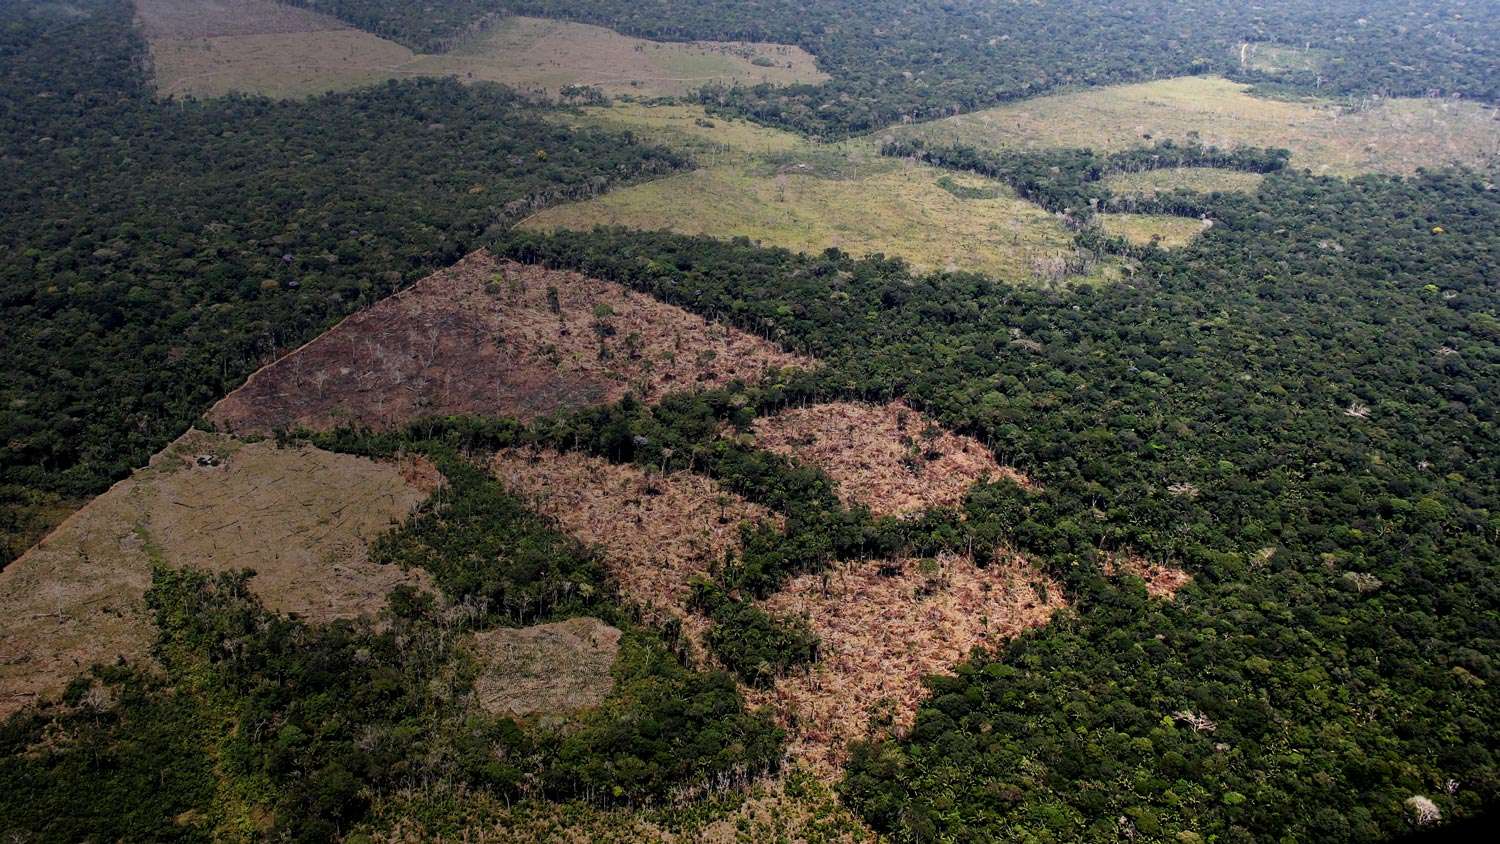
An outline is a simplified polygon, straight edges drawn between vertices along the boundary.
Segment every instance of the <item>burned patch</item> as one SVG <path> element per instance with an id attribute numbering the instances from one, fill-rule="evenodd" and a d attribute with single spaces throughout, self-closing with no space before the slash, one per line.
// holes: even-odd
<path id="1" fill-rule="evenodd" d="M 909 728 L 926 693 L 922 677 L 949 671 L 976 647 L 994 648 L 1026 630 L 1046 623 L 1065 603 L 1060 586 L 1016 556 L 979 568 L 970 557 L 952 555 L 933 559 L 840 563 L 822 573 L 798 576 L 763 605 L 770 612 L 804 617 L 821 640 L 821 658 L 806 672 L 781 677 L 770 690 L 746 692 L 754 702 L 772 706 L 791 735 L 791 753 L 824 773 L 834 773 L 844 761 L 848 742 L 884 732 Z"/>
<path id="2" fill-rule="evenodd" d="M 755 380 L 770 370 L 811 365 L 811 360 L 782 352 L 767 342 L 614 284 L 580 275 L 502 261 L 480 251 L 347 319 L 313 341 L 260 370 L 207 414 L 214 423 L 236 432 L 266 434 L 278 429 L 328 429 L 347 424 L 386 430 L 422 417 L 465 414 L 531 419 L 562 410 L 616 401 L 629 392 L 650 402 L 673 390 L 722 386 L 736 380 Z"/>
<path id="3" fill-rule="evenodd" d="M 757 419 L 753 427 L 758 446 L 799 459 L 824 470 L 836 483 L 846 504 L 865 504 L 875 515 L 901 515 L 936 507 L 960 505 L 966 492 L 980 479 L 1006 477 L 1028 488 L 1032 484 L 1020 471 L 998 464 L 991 453 L 975 439 L 950 432 L 898 400 L 882 405 L 841 402 L 790 409 L 776 415 Z"/>
<path id="4" fill-rule="evenodd" d="M 711 479 L 688 473 L 650 474 L 633 465 L 622 465 L 576 453 L 532 452 L 513 448 L 496 454 L 492 469 L 505 485 L 580 541 L 602 548 L 606 563 L 624 596 L 642 607 L 650 620 L 677 618 L 693 630 L 703 625 L 685 609 L 693 578 L 706 574 L 727 552 L 738 547 L 740 525 L 755 521 L 778 522 L 770 512 L 723 490 Z"/>

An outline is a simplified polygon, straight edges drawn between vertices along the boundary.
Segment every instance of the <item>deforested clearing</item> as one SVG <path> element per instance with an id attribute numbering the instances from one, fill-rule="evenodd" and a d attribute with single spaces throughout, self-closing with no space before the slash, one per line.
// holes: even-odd
<path id="1" fill-rule="evenodd" d="M 1183 190 L 1201 193 L 1227 192 L 1252 193 L 1257 190 L 1264 178 L 1263 174 L 1208 167 L 1179 167 L 1113 174 L 1105 177 L 1104 184 L 1116 194 L 1151 198 L 1160 193 Z"/>
<path id="2" fill-rule="evenodd" d="M 845 504 L 865 504 L 875 515 L 903 515 L 931 508 L 959 505 L 970 488 L 982 478 L 1007 478 L 1029 488 L 1033 483 L 1016 469 L 1000 465 L 987 448 L 972 438 L 950 432 L 899 400 L 883 404 L 839 402 L 789 409 L 772 416 L 758 418 L 752 425 L 757 446 L 815 465 L 835 481 Z"/>
<path id="3" fill-rule="evenodd" d="M 335 18 L 305 9 L 267 0 L 135 0 L 136 18 L 144 35 L 150 39 L 176 39 L 308 32 L 350 29 L 348 25 Z"/>
<path id="4" fill-rule="evenodd" d="M 465 647 L 481 666 L 473 688 L 480 707 L 491 713 L 516 718 L 555 718 L 598 706 L 615 686 L 612 671 L 622 631 L 593 618 L 585 617 L 521 628 L 500 628 L 475 634 Z"/>
<path id="5" fill-rule="evenodd" d="M 164 96 L 214 97 L 236 92 L 288 98 L 352 88 L 400 78 L 452 76 L 467 82 L 491 81 L 556 97 L 567 86 L 589 86 L 611 93 L 650 97 L 680 96 L 710 84 L 779 86 L 827 81 L 811 55 L 797 46 L 749 42 L 659 42 L 626 36 L 596 25 L 511 16 L 476 32 L 443 54 L 426 55 L 319 13 L 264 0 L 231 3 L 224 0 L 136 0 L 137 18 L 149 43 L 157 92 Z"/>
<path id="6" fill-rule="evenodd" d="M 790 734 L 792 755 L 825 772 L 836 772 L 846 755 L 847 743 L 877 733 L 910 728 L 920 702 L 927 697 L 923 676 L 948 672 L 976 647 L 994 648 L 1030 628 L 1046 623 L 1065 603 L 1061 587 L 1018 556 L 1008 556 L 980 568 L 969 556 L 947 555 L 932 559 L 870 560 L 836 564 L 821 573 L 800 575 L 763 604 L 769 612 L 804 617 L 821 640 L 819 660 L 806 671 L 779 678 L 770 690 L 747 692 L 755 702 L 773 706 Z"/>
<path id="7" fill-rule="evenodd" d="M 1277 99 L 1252 95 L 1249 86 L 1216 77 L 1181 77 L 1035 98 L 915 126 L 894 128 L 883 134 L 922 138 L 941 144 L 961 143 L 984 149 L 1090 148 L 1108 152 L 1147 146 L 1163 140 L 1190 141 L 1227 148 L 1239 146 L 1279 147 L 1291 150 L 1290 166 L 1323 175 L 1350 176 L 1368 172 L 1413 173 L 1418 168 L 1460 165 L 1482 170 L 1493 167 L 1500 152 L 1500 135 L 1494 131 L 1496 109 L 1476 102 L 1410 98 L 1372 99 L 1352 105 L 1309 99 Z"/>
<path id="8" fill-rule="evenodd" d="M 440 476 L 425 462 L 385 463 L 303 447 L 281 449 L 268 442 L 246 444 L 226 436 L 190 431 L 154 458 L 151 463 L 91 502 L 0 574 L 0 612 L 7 620 L 0 635 L 0 715 L 12 712 L 42 695 L 54 693 L 91 665 L 121 657 L 137 662 L 147 658 L 154 632 L 142 600 L 155 564 L 223 571 L 255 569 L 249 585 L 268 608 L 319 622 L 370 614 L 384 607 L 389 589 L 402 584 L 425 586 L 423 575 L 369 561 L 367 543 L 399 521 L 425 499 Z"/>
<path id="9" fill-rule="evenodd" d="M 266 434 L 278 429 L 328 429 L 347 424 L 386 430 L 422 417 L 465 414 L 531 419 L 553 412 L 616 401 L 629 392 L 649 402 L 669 392 L 723 386 L 735 380 L 753 381 L 771 370 L 814 365 L 810 359 L 783 352 L 770 343 L 609 282 L 496 259 L 481 251 L 354 315 L 311 342 L 258 371 L 207 414 L 215 424 L 237 432 Z"/>
<path id="10" fill-rule="evenodd" d="M 1104 569 L 1106 575 L 1113 576 L 1128 574 L 1139 578 L 1144 582 L 1147 593 L 1153 597 L 1172 599 L 1178 591 L 1191 582 L 1192 576 L 1182 569 L 1165 564 L 1148 560 L 1136 554 L 1116 553 L 1106 558 Z"/>
<path id="11" fill-rule="evenodd" d="M 1097 215 L 1104 232 L 1109 236 L 1122 237 L 1133 244 L 1144 245 L 1154 242 L 1164 248 L 1173 248 L 1185 245 L 1212 225 L 1209 221 L 1171 215 L 1124 213 L 1106 213 Z"/>
<path id="12" fill-rule="evenodd" d="M 443 55 L 421 56 L 404 70 L 432 75 L 456 75 L 463 79 L 496 81 L 521 90 L 535 90 L 555 95 L 565 86 L 592 86 L 610 94 L 630 94 L 647 97 L 683 95 L 709 84 L 773 85 L 816 84 L 829 78 L 817 69 L 815 58 L 801 48 L 789 45 L 751 42 L 661 42 L 627 36 L 601 26 L 518 16 L 506 18 L 489 30 L 477 34 Z"/>
<path id="13" fill-rule="evenodd" d="M 377 83 L 386 79 L 411 75 L 402 69 L 417 57 L 409 48 L 357 29 L 326 15 L 265 0 L 136 0 L 137 21 L 149 44 L 155 89 L 162 96 L 216 97 L 235 92 L 281 97 L 297 97 Z"/>
<path id="14" fill-rule="evenodd" d="M 639 604 L 653 620 L 674 617 L 689 622 L 686 605 L 692 578 L 708 573 L 712 565 L 738 546 L 740 525 L 750 522 L 780 523 L 769 511 L 726 491 L 709 478 L 687 472 L 649 473 L 632 464 L 616 464 L 583 454 L 509 449 L 497 453 L 492 464 L 496 476 L 514 493 L 523 497 L 537 511 L 556 520 L 563 529 L 585 544 L 599 547 L 625 598 Z"/>

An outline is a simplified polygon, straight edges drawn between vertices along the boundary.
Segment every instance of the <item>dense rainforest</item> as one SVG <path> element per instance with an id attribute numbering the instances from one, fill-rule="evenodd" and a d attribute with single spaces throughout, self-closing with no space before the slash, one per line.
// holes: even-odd
<path id="1" fill-rule="evenodd" d="M 208 102 L 166 103 L 153 100 L 145 68 L 145 45 L 131 25 L 132 6 L 124 0 L 89 0 L 77 16 L 46 3 L 11 3 L 0 10 L 0 143 L 7 165 L 0 169 L 0 303 L 7 317 L 0 326 L 0 519 L 6 562 L 36 537 L 30 514 L 56 500 L 90 496 L 136 467 L 271 355 L 312 337 L 334 320 L 463 255 L 478 238 L 555 201 L 593 196 L 611 185 L 677 170 L 686 159 L 618 134 L 563 128 L 540 119 L 539 108 L 496 86 L 423 79 L 298 102 L 232 98 Z"/>
<path id="2" fill-rule="evenodd" d="M 296 4 L 323 11 L 417 49 L 441 51 L 504 12 L 591 22 L 655 40 L 748 40 L 794 44 L 810 51 L 833 79 L 824 84 L 775 88 L 764 86 L 705 89 L 700 98 L 714 108 L 817 136 L 841 138 L 905 121 L 932 119 L 1060 89 L 1139 81 L 1208 71 L 1320 95 L 1461 95 L 1495 102 L 1500 91 L 1494 70 L 1500 59 L 1493 23 L 1500 9 L 1493 0 L 1424 3 L 1411 0 L 1278 0 L 1274 2 L 1162 3 L 1151 0 L 1055 0 L 995 3 L 982 0 L 732 0 L 463 0 L 445 5 L 441 16 L 402 0 L 295 0 Z M 1326 51 L 1328 57 L 1314 68 L 1271 73 L 1241 65 L 1239 46 L 1250 41 Z"/>

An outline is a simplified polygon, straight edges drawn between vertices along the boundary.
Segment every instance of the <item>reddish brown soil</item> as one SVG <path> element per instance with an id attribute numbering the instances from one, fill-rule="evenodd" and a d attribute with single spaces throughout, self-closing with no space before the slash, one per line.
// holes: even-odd
<path id="1" fill-rule="evenodd" d="M 876 516 L 906 514 L 934 507 L 959 505 L 972 485 L 985 476 L 995 479 L 1005 477 L 1030 488 L 1032 484 L 1021 472 L 1000 465 L 979 441 L 944 430 L 899 400 L 885 404 L 833 403 L 793 409 L 754 421 L 756 443 L 766 449 L 800 459 L 823 470 L 835 481 L 846 504 L 865 503 Z"/>
<path id="2" fill-rule="evenodd" d="M 327 15 L 266 0 L 136 0 L 136 16 L 144 33 L 148 39 L 170 38 L 174 39 L 295 33 L 348 29 L 348 25 Z"/>
<path id="3" fill-rule="evenodd" d="M 1123 572 L 1144 580 L 1146 590 L 1149 595 L 1170 600 L 1182 588 L 1192 580 L 1192 576 L 1181 569 L 1147 560 L 1142 557 L 1131 554 L 1114 554 L 1107 559 L 1104 568 L 1107 575 L 1114 576 Z"/>
<path id="4" fill-rule="evenodd" d="M 212 422 L 234 432 L 265 434 L 291 428 L 329 429 L 346 423 L 387 429 L 426 416 L 468 414 L 528 419 L 572 408 L 616 401 L 629 391 L 649 402 L 669 392 L 756 379 L 770 369 L 812 366 L 812 361 L 779 351 L 771 344 L 616 285 L 577 274 L 500 261 L 482 250 L 349 318 L 315 340 L 262 369 L 208 412 Z"/>
<path id="5" fill-rule="evenodd" d="M 372 613 L 383 607 L 390 588 L 400 584 L 426 585 L 422 574 L 370 562 L 366 543 L 399 521 L 426 497 L 435 469 L 423 462 L 390 464 L 303 447 L 279 449 L 269 442 L 245 444 L 224 436 L 190 431 L 134 474 L 88 504 L 0 574 L 0 705 L 1 717 L 44 695 L 55 693 L 91 665 L 120 658 L 147 665 L 154 628 L 142 601 L 155 563 L 220 571 L 255 569 L 249 585 L 268 608 L 320 622 Z"/>
<path id="6" fill-rule="evenodd" d="M 936 560 L 864 561 L 838 566 L 823 574 L 799 576 L 763 604 L 772 613 L 805 617 L 821 641 L 820 659 L 808 671 L 780 678 L 771 690 L 747 692 L 755 703 L 772 705 L 790 734 L 792 755 L 825 774 L 835 775 L 845 758 L 847 743 L 884 731 L 909 728 L 926 693 L 922 677 L 950 671 L 976 647 L 994 648 L 1024 631 L 1046 623 L 1065 603 L 1059 586 L 1018 556 L 980 568 L 968 557 L 950 556 Z M 887 576 L 880 571 L 897 565 L 901 573 Z"/>
<path id="7" fill-rule="evenodd" d="M 659 617 L 662 612 L 684 619 L 691 579 L 706 573 L 727 551 L 738 547 L 740 524 L 757 521 L 778 522 L 769 511 L 724 491 L 707 477 L 683 472 L 650 475 L 634 465 L 623 465 L 576 453 L 541 452 L 513 449 L 497 453 L 492 468 L 509 489 L 525 498 L 537 511 L 556 520 L 562 528 L 584 543 L 600 547 L 624 595 Z"/>

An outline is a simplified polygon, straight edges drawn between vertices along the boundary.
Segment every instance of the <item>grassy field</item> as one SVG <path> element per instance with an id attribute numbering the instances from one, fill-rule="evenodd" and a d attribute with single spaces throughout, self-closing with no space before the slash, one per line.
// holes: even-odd
<path id="1" fill-rule="evenodd" d="M 1106 213 L 1098 216 L 1107 235 L 1123 237 L 1133 243 L 1144 245 L 1156 238 L 1159 245 L 1166 248 L 1182 246 L 1206 229 L 1204 222 L 1197 219 L 1165 215 L 1122 213 Z"/>
<path id="2" fill-rule="evenodd" d="M 530 229 L 586 229 L 603 224 L 720 237 L 745 236 L 761 243 L 814 254 L 834 246 L 857 256 L 878 253 L 902 257 L 920 270 L 947 269 L 984 272 L 1013 281 L 1025 281 L 1050 272 L 1045 268 L 1073 254 L 1072 235 L 1059 220 L 997 182 L 880 157 L 869 140 L 818 146 L 788 133 L 705 117 L 696 107 L 645 108 L 629 106 L 592 110 L 579 119 L 633 127 L 697 154 L 703 169 L 608 193 L 594 200 L 545 210 L 521 224 Z M 992 196 L 966 200 L 949 188 L 956 185 L 977 188 Z M 1117 266 L 1094 266 L 1089 277 L 1096 280 L 1112 278 Z"/>
<path id="3" fill-rule="evenodd" d="M 1346 176 L 1367 172 L 1411 173 L 1415 168 L 1457 164 L 1492 170 L 1500 159 L 1500 139 L 1493 108 L 1470 102 L 1428 99 L 1391 99 L 1352 109 L 1326 102 L 1272 99 L 1250 95 L 1247 86 L 1214 77 L 1185 77 L 1037 98 L 925 124 L 889 129 L 880 136 L 918 136 L 935 143 L 958 142 L 982 148 L 1022 148 L 1090 147 L 1102 151 L 1117 151 L 1168 139 L 1198 141 L 1227 148 L 1241 145 L 1292 149 L 1292 166 L 1322 174 Z"/>
<path id="4" fill-rule="evenodd" d="M 1268 73 L 1283 73 L 1305 71 L 1317 71 L 1328 60 L 1330 53 L 1325 50 L 1314 48 L 1304 48 L 1260 42 L 1241 44 L 1236 52 L 1243 66 Z"/>
<path id="5" fill-rule="evenodd" d="M 424 585 L 422 574 L 370 562 L 366 543 L 406 516 L 441 480 L 431 465 L 384 463 L 309 448 L 278 448 L 269 441 L 247 444 L 222 435 L 189 431 L 142 468 L 70 517 L 50 535 L 0 573 L 0 611 L 8 621 L 0 631 L 0 717 L 44 695 L 54 694 L 94 662 L 146 661 L 153 632 L 143 601 L 153 565 L 204 567 L 218 572 L 254 568 L 250 588 L 274 611 L 296 613 L 315 623 L 373 613 L 384 607 L 387 593 L 398 584 Z"/>
<path id="6" fill-rule="evenodd" d="M 785 45 L 732 42 L 666 43 L 625 36 L 603 27 L 535 18 L 513 17 L 442 56 L 419 56 L 402 70 L 431 75 L 455 75 L 465 79 L 497 81 L 524 90 L 535 90 L 554 94 L 567 85 L 592 85 L 614 95 L 631 94 L 650 97 L 681 95 L 713 82 L 782 85 L 825 81 L 828 77 L 817 70 L 814 58 L 800 48 Z"/>
<path id="7" fill-rule="evenodd" d="M 182 39 L 162 39 L 150 41 L 157 91 L 160 96 L 211 98 L 237 92 L 281 98 L 294 98 L 369 85 L 408 74 L 400 70 L 416 58 L 408 48 L 352 28 L 303 32 L 254 34 Z"/>
<path id="8" fill-rule="evenodd" d="M 1121 173 L 1108 176 L 1104 180 L 1107 187 L 1116 194 L 1146 196 L 1180 189 L 1202 193 L 1225 192 L 1254 193 L 1264 178 L 1263 174 L 1204 167 L 1187 167 L 1144 171 L 1135 173 Z"/>
<path id="9" fill-rule="evenodd" d="M 711 82 L 783 85 L 826 80 L 811 55 L 794 46 L 740 42 L 664 43 L 628 37 L 601 27 L 523 17 L 510 17 L 444 55 L 425 55 L 322 15 L 264 0 L 232 4 L 215 0 L 197 3 L 180 0 L 137 0 L 137 21 L 149 40 L 157 89 L 162 96 L 214 97 L 236 92 L 291 98 L 373 84 L 389 79 L 419 76 L 454 76 L 467 81 L 493 81 L 555 95 L 564 85 L 591 84 L 613 94 L 656 96 L 681 95 Z"/>

